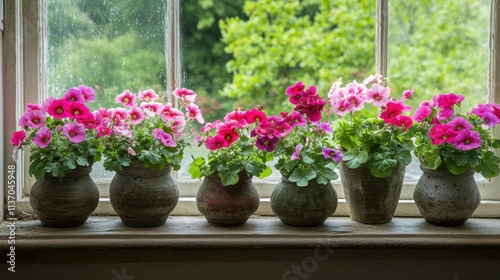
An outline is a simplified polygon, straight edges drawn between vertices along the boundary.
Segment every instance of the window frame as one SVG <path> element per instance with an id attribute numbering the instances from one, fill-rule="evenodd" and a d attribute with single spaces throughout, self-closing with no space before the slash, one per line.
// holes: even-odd
<path id="1" fill-rule="evenodd" d="M 45 0 L 28 1 L 14 0 L 5 0 L 5 21 L 7 26 L 15 26 L 14 30 L 2 30 L 5 35 L 4 49 L 2 59 L 5 66 L 5 80 L 1 81 L 0 104 L 5 116 L 4 128 L 1 133 L 5 136 L 12 135 L 17 126 L 17 121 L 26 103 L 41 103 L 45 89 L 44 80 L 45 49 L 43 44 L 45 31 L 44 21 L 45 7 Z M 167 67 L 167 92 L 181 86 L 180 34 L 179 29 L 179 0 L 168 0 L 167 4 L 166 47 Z M 491 0 L 490 47 L 490 72 L 489 85 L 491 102 L 500 103 L 500 1 Z M 375 72 L 387 76 L 388 52 L 388 8 L 389 0 L 377 0 L 376 4 L 375 51 Z M 7 187 L 5 175 L 7 166 L 13 164 L 17 165 L 17 207 L 26 212 L 33 212 L 30 205 L 26 186 L 34 184 L 34 178 L 30 178 L 25 172 L 30 163 L 22 157 L 16 164 L 11 157 L 12 149 L 8 141 L 4 141 L 0 155 L 4 154 L 1 179 Z M 488 217 L 500 217 L 500 187 L 500 178 L 496 177 L 489 182 L 479 183 L 483 199 L 473 216 Z M 179 182 L 180 200 L 172 215 L 200 215 L 195 204 L 196 192 L 201 180 L 183 180 Z M 415 182 L 405 182 L 395 216 L 421 216 L 412 198 Z M 256 215 L 274 215 L 270 207 L 269 198 L 272 190 L 278 179 L 265 180 L 253 180 L 262 199 Z M 340 180 L 332 182 L 340 200 L 334 216 L 347 216 L 349 215 Z M 107 197 L 102 197 L 98 207 L 94 213 L 101 215 L 116 215 Z M 107 193 L 107 182 L 97 182 L 102 195 Z M 3 196 L 8 191 L 5 186 Z M 496 133 L 500 138 L 500 133 L 497 129 Z M 3 204 L 5 199 L 1 199 Z"/>

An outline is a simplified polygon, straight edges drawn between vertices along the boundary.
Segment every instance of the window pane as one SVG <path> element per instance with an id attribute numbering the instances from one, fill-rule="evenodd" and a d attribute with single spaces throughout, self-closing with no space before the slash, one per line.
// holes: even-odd
<path id="1" fill-rule="evenodd" d="M 47 95 L 61 97 L 69 88 L 84 84 L 94 88 L 96 95 L 96 102 L 87 104 L 94 110 L 100 107 L 115 107 L 115 96 L 127 89 L 135 93 L 141 90 L 152 88 L 159 94 L 165 94 L 166 85 L 165 38 L 165 12 L 166 0 L 137 1 L 133 0 L 46 0 L 47 22 L 46 47 L 47 51 L 46 60 Z M 101 165 L 95 163 L 92 175 L 95 179 L 109 179 L 114 175 L 110 172 L 105 172 Z"/>
<path id="2" fill-rule="evenodd" d="M 286 87 L 300 80 L 307 85 L 316 85 L 319 94 L 326 98 L 332 83 L 341 77 L 346 81 L 363 79 L 374 72 L 375 1 L 370 0 L 356 1 L 340 0 L 336 1 L 314 0 L 292 1 L 258 0 L 246 1 L 190 0 L 181 2 L 181 20 L 183 75 L 183 85 L 199 93 L 197 103 L 202 108 L 207 123 L 223 118 L 226 113 L 240 106 L 245 110 L 257 105 L 264 105 L 268 114 L 277 114 L 281 111 L 292 109 L 285 94 Z M 203 149 L 193 149 L 193 153 L 199 154 Z M 189 174 L 181 172 L 181 176 L 189 179 Z M 180 171 L 187 170 L 187 166 Z"/>

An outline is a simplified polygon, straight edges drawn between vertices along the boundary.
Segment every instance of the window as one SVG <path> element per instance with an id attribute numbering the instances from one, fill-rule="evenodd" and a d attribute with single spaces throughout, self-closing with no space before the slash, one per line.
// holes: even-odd
<path id="1" fill-rule="evenodd" d="M 16 94 L 4 94 L 4 110 L 14 118 L 6 120 L 3 133 L 8 136 L 16 129 L 16 121 L 26 102 L 39 102 L 44 95 L 60 95 L 69 87 L 83 83 L 93 87 L 107 96 L 113 96 L 127 88 L 133 91 L 151 87 L 157 91 L 166 93 L 179 86 L 191 88 L 199 94 L 208 122 L 221 117 L 220 113 L 256 100 L 274 112 L 285 107 L 277 96 L 289 85 L 300 79 L 306 84 L 316 84 L 321 92 L 326 92 L 337 78 L 360 80 L 376 71 L 391 78 L 395 92 L 414 86 L 417 93 L 433 93 L 465 89 L 478 98 L 500 101 L 498 86 L 500 80 L 499 57 L 494 51 L 500 48 L 499 39 L 491 35 L 499 29 L 498 1 L 482 0 L 459 5 L 452 1 L 402 1 L 398 0 L 358 1 L 299 1 L 300 5 L 269 0 L 249 1 L 222 1 L 218 0 L 180 1 L 156 0 L 138 4 L 134 1 L 39 0 L 35 1 L 6 1 L 5 62 L 6 67 L 4 91 Z M 194 197 L 200 182 L 191 180 L 184 167 L 178 174 L 181 199 L 173 214 L 197 214 Z M 499 179 L 481 183 L 483 203 L 476 213 L 480 215 L 494 215 L 489 209 L 500 201 Z M 397 215 L 419 215 L 412 201 L 413 186 L 419 171 L 417 167 L 416 172 L 408 174 Z M 272 214 L 267 201 L 279 176 L 255 181 L 263 201 L 257 214 Z M 27 186 L 33 183 L 31 177 L 19 175 L 29 163 L 21 161 L 18 165 L 18 194 L 21 208 L 29 209 Z M 94 175 L 104 197 L 96 213 L 110 214 L 114 211 L 105 197 L 107 182 L 113 175 L 96 169 Z M 4 165 L 13 164 L 9 146 L 4 152 Z M 345 203 L 340 203 L 336 215 L 348 215 Z M 344 198 L 340 182 L 334 184 L 340 199 Z M 185 156 L 186 167 L 190 158 L 189 154 Z"/>

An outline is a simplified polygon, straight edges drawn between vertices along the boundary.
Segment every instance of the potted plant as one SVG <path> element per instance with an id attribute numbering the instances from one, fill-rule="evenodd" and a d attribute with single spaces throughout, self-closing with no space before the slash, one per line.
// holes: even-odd
<path id="1" fill-rule="evenodd" d="M 330 181 L 338 178 L 335 170 L 336 164 L 342 159 L 342 153 L 334 148 L 329 136 L 333 132 L 328 122 L 321 122 L 326 101 L 316 93 L 316 86 L 311 86 L 306 90 L 304 84 L 300 81 L 287 88 L 286 92 L 294 109 L 291 113 L 283 112 L 278 115 L 270 116 L 253 130 L 253 135 L 257 135 L 256 145 L 259 149 L 271 152 L 278 159 L 274 167 L 282 173 L 282 179 L 275 187 L 271 195 L 271 208 L 284 224 L 298 226 L 304 226 L 321 225 L 337 208 L 337 196 Z"/>
<path id="2" fill-rule="evenodd" d="M 423 173 L 418 182 L 414 191 L 414 199 L 423 217 L 431 224 L 449 226 L 461 225 L 471 216 L 480 203 L 480 195 L 474 175 L 476 172 L 489 179 L 499 175 L 500 159 L 493 150 L 500 147 L 500 140 L 494 138 L 492 128 L 498 125 L 500 117 L 500 105 L 492 103 L 480 104 L 467 113 L 461 111 L 460 104 L 464 100 L 464 96 L 452 93 L 436 95 L 432 100 L 422 102 L 419 107 L 415 110 L 414 117 L 416 124 L 411 130 L 415 137 L 415 154 L 420 160 Z"/>
<path id="3" fill-rule="evenodd" d="M 266 121 L 267 117 L 260 106 L 246 111 L 237 109 L 227 114 L 223 121 L 219 120 L 207 124 L 201 129 L 203 136 L 198 139 L 200 145 L 204 144 L 210 151 L 206 160 L 203 156 L 195 158 L 188 169 L 193 179 L 204 177 L 196 198 L 196 206 L 210 224 L 228 226 L 244 225 L 251 215 L 255 213 L 259 205 L 259 195 L 252 181 L 253 176 L 263 178 L 271 174 L 272 170 L 266 163 L 273 159 L 269 152 L 256 148 L 256 135 L 250 135 L 251 129 Z"/>
<path id="4" fill-rule="evenodd" d="M 175 109 L 171 103 L 164 104 L 157 101 L 161 98 L 152 89 L 141 91 L 136 95 L 127 90 L 116 97 L 116 102 L 122 104 L 122 107 L 108 109 L 103 108 L 98 111 L 99 123 L 103 125 L 98 128 L 98 132 L 106 141 L 104 169 L 116 172 L 110 185 L 110 201 L 113 207 L 125 225 L 141 227 L 146 226 L 158 226 L 164 224 L 168 216 L 175 207 L 179 198 L 177 185 L 171 175 L 171 169 L 179 170 L 184 150 L 189 144 L 183 135 L 184 128 L 190 121 L 204 122 L 199 108 L 194 102 L 197 94 L 189 89 L 181 88 L 173 92 L 174 97 L 180 104 L 180 109 Z"/>
<path id="5" fill-rule="evenodd" d="M 412 109 L 404 103 L 411 97 L 413 90 L 404 91 L 402 98 L 398 100 L 390 96 L 390 88 L 383 85 L 386 81 L 379 75 L 371 75 L 360 84 L 354 81 L 343 87 L 341 79 L 334 83 L 329 93 L 329 97 L 333 113 L 338 117 L 333 122 L 333 140 L 345 153 L 342 161 L 339 166 L 341 179 L 351 219 L 359 222 L 373 224 L 391 222 L 398 203 L 404 179 L 405 169 L 412 159 L 411 154 L 413 147 L 411 135 L 407 130 L 413 123 L 412 118 L 405 113 Z"/>
<path id="6" fill-rule="evenodd" d="M 24 113 L 19 120 L 20 130 L 15 132 L 10 141 L 14 148 L 13 159 L 17 160 L 18 150 L 25 150 L 30 152 L 29 164 L 29 174 L 37 179 L 31 187 L 30 192 L 30 203 L 43 225 L 54 227 L 73 227 L 83 224 L 98 205 L 99 197 L 98 188 L 89 175 L 92 169 L 92 164 L 100 159 L 103 148 L 102 143 L 95 130 L 97 126 L 95 114 L 90 112 L 85 103 L 95 100 L 95 95 L 92 88 L 81 86 L 69 89 L 61 99 L 50 97 L 44 100 L 42 104 L 28 104 Z"/>

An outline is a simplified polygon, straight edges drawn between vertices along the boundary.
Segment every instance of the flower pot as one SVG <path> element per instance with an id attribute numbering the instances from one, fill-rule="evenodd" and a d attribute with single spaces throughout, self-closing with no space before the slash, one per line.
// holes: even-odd
<path id="1" fill-rule="evenodd" d="M 46 174 L 44 179 L 33 184 L 30 191 L 30 204 L 44 226 L 65 228 L 68 227 L 75 227 L 84 224 L 90 215 L 97 207 L 99 200 L 99 192 L 97 186 L 89 175 L 92 170 L 91 166 L 87 167 L 77 166 L 76 169 L 68 171 L 64 177 L 59 178 Z"/>
<path id="2" fill-rule="evenodd" d="M 258 207 L 260 202 L 259 195 L 252 181 L 252 175 L 248 175 L 245 171 L 238 174 L 240 178 L 236 184 L 227 186 L 223 185 L 218 173 L 214 173 L 208 176 L 205 176 L 196 196 L 196 204 L 198 209 L 205 217 L 210 224 L 222 226 L 236 226 L 245 224 L 251 215 L 254 214 Z"/>
<path id="3" fill-rule="evenodd" d="M 179 199 L 178 187 L 171 175 L 171 167 L 167 166 L 161 170 L 150 170 L 144 167 L 141 163 L 134 162 L 128 167 L 124 167 L 122 171 L 116 173 L 110 185 L 110 203 L 125 225 L 136 227 L 151 227 L 163 225 L 177 204 Z"/>
<path id="4" fill-rule="evenodd" d="M 351 219 L 355 221 L 367 224 L 379 224 L 391 221 L 396 209 L 400 196 L 406 167 L 402 164 L 393 169 L 392 174 L 385 178 L 378 178 L 373 176 L 368 168 L 362 167 L 354 169 L 349 168 L 343 160 L 339 165 L 340 176 Z"/>
<path id="5" fill-rule="evenodd" d="M 453 174 L 444 166 L 434 170 L 429 169 L 421 165 L 420 167 L 423 172 L 415 188 L 413 196 L 416 204 L 421 214 L 428 223 L 441 226 L 456 226 L 461 225 L 468 220 L 479 205 L 481 200 L 480 193 L 474 177 L 474 171 L 471 167 L 463 173 L 458 175 Z"/>
<path id="6" fill-rule="evenodd" d="M 322 225 L 328 217 L 334 213 L 337 207 L 338 202 L 337 195 L 331 183 L 324 184 L 319 184 L 314 181 L 309 181 L 308 185 L 304 187 L 300 187 L 294 182 L 289 181 L 286 177 L 282 177 L 280 182 L 276 185 L 272 192 L 270 200 L 272 211 L 278 216 L 282 223 L 293 226 L 315 226 Z"/>

